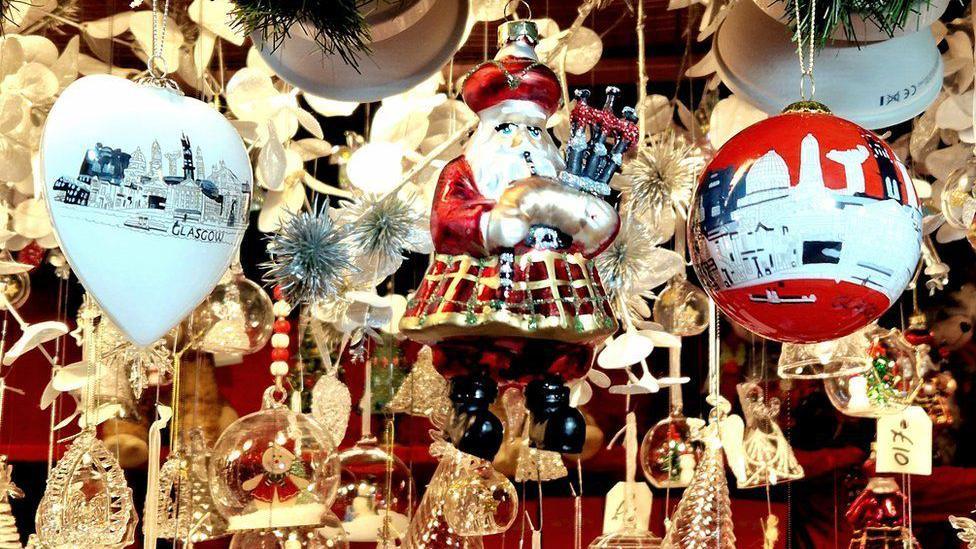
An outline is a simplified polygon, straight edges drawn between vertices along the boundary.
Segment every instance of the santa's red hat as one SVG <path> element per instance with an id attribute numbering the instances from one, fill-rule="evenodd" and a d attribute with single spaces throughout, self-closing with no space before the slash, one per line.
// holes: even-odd
<path id="1" fill-rule="evenodd" d="M 532 101 L 545 113 L 547 118 L 558 110 L 561 94 L 560 84 L 557 76 L 548 66 L 529 58 L 509 56 L 501 59 L 484 63 L 468 76 L 462 87 L 462 96 L 464 101 L 474 112 L 478 113 L 508 100 Z"/>

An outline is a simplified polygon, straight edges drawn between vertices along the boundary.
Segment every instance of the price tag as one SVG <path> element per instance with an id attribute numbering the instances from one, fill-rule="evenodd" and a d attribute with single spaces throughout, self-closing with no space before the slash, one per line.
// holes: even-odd
<path id="1" fill-rule="evenodd" d="M 918 406 L 910 406 L 901 413 L 882 417 L 877 421 L 876 466 L 877 472 L 892 473 L 902 473 L 922 475 L 931 475 L 932 463 L 932 421 L 924 409 Z"/>
<path id="2" fill-rule="evenodd" d="M 631 483 L 631 505 L 627 501 L 627 482 L 618 482 L 607 494 L 604 516 L 603 529 L 604 534 L 620 531 L 627 525 L 628 514 L 633 510 L 636 529 L 648 531 L 653 496 L 650 489 L 646 483 L 642 481 Z"/>

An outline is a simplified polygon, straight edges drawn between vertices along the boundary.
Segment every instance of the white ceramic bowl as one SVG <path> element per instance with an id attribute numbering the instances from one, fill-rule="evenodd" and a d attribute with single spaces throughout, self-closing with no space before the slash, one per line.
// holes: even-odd
<path id="1" fill-rule="evenodd" d="M 366 18 L 371 28 L 371 55 L 360 54 L 358 72 L 338 56 L 325 53 L 301 23 L 293 26 L 289 35 L 275 49 L 260 32 L 253 33 L 252 38 L 262 57 L 282 78 L 301 89 L 318 96 L 341 101 L 372 102 L 407 90 L 428 78 L 446 64 L 466 39 L 469 28 L 469 0 L 412 0 L 395 11 L 378 9 Z M 377 6 L 385 4 L 380 0 Z"/>
<path id="2" fill-rule="evenodd" d="M 835 40 L 815 56 L 816 100 L 826 104 L 835 114 L 870 129 L 884 128 L 910 119 L 925 110 L 937 96 L 942 84 L 942 60 L 933 35 L 928 31 L 908 34 L 880 42 L 857 44 Z M 753 2 L 739 2 L 731 11 L 716 35 L 715 57 L 722 80 L 734 93 L 767 113 L 776 114 L 789 104 L 799 99 L 800 70 L 796 50 L 787 27 L 766 14 Z"/>
<path id="3" fill-rule="evenodd" d="M 877 25 L 858 16 L 852 17 L 852 25 L 856 39 L 862 42 L 874 42 L 887 40 L 892 38 L 926 30 L 942 16 L 949 4 L 950 0 L 931 0 L 928 5 L 923 5 L 917 13 L 909 15 L 908 19 L 903 27 L 894 31 L 892 36 L 879 29 Z M 786 2 L 782 0 L 754 0 L 755 4 L 772 17 L 785 23 L 790 19 L 786 12 Z M 840 27 L 831 36 L 838 40 L 846 40 L 847 36 L 844 28 Z"/>

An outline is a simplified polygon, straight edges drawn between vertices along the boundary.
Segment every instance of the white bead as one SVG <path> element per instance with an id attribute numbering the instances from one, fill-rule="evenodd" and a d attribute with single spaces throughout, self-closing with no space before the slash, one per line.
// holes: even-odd
<path id="1" fill-rule="evenodd" d="M 272 335 L 271 344 L 273 348 L 285 349 L 289 347 L 290 338 L 289 338 L 288 334 L 280 333 L 276 333 Z"/>
<path id="2" fill-rule="evenodd" d="M 280 300 L 275 302 L 273 306 L 273 312 L 274 316 L 279 317 L 286 317 L 290 314 L 291 310 L 290 305 L 284 300 Z"/>
<path id="3" fill-rule="evenodd" d="M 270 366 L 270 371 L 273 376 L 284 376 L 288 374 L 289 370 L 289 366 L 287 362 L 283 361 L 273 361 Z"/>

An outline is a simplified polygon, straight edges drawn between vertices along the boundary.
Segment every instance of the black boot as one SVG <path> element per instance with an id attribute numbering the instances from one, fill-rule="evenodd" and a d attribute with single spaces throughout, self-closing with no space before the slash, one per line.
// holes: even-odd
<path id="1" fill-rule="evenodd" d="M 581 452 L 585 441 L 586 425 L 581 413 L 569 404 L 569 389 L 554 375 L 528 383 L 526 390 L 526 405 L 531 415 L 531 422 L 529 432 L 530 443 L 537 448 L 567 454 L 577 454 Z"/>
<path id="2" fill-rule="evenodd" d="M 503 437 L 503 424 L 488 408 L 497 396 L 497 383 L 485 374 L 464 375 L 452 378 L 450 397 L 453 404 L 454 412 L 445 432 L 456 448 L 461 451 L 491 462 L 500 448 Z"/>

